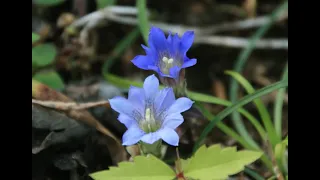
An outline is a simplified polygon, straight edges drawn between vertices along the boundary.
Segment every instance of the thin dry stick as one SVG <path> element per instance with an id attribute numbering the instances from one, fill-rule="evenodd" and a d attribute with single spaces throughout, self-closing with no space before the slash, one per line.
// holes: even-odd
<path id="1" fill-rule="evenodd" d="M 149 23 L 160 28 L 164 31 L 169 32 L 169 31 L 174 32 L 181 34 L 188 30 L 193 30 L 197 36 L 202 36 L 222 32 L 238 30 L 247 29 L 261 26 L 265 24 L 269 21 L 269 16 L 262 16 L 253 18 L 231 22 L 223 23 L 221 24 L 204 27 L 185 26 L 180 24 L 170 24 L 156 21 L 152 21 Z M 107 20 L 117 22 L 122 24 L 133 25 L 139 24 L 137 18 L 131 17 L 124 17 L 127 15 L 134 15 L 138 12 L 135 8 L 131 7 L 123 6 L 125 7 L 117 6 L 112 7 L 107 7 L 101 10 L 93 12 L 87 15 L 82 17 L 74 22 L 71 26 L 75 27 L 79 27 L 84 26 L 88 23 L 94 21 L 97 25 L 99 21 Z M 288 18 L 288 12 L 284 12 L 276 21 L 277 22 L 282 21 Z"/>
<path id="2" fill-rule="evenodd" d="M 43 101 L 32 99 L 32 103 L 40 105 L 46 107 L 50 108 L 64 111 L 75 110 L 81 110 L 95 107 L 100 106 L 108 106 L 109 108 L 109 102 L 107 101 L 92 102 L 86 103 L 81 103 L 67 102 L 49 101 Z"/>
<path id="3" fill-rule="evenodd" d="M 214 45 L 231 47 L 240 48 L 248 46 L 249 42 L 249 39 L 237 37 L 223 36 L 208 36 L 204 37 L 196 37 L 194 42 L 197 43 Z M 260 49 L 288 49 L 288 40 L 286 39 L 262 39 L 256 42 L 255 48 Z"/>
<path id="4" fill-rule="evenodd" d="M 259 16 L 261 17 L 247 19 L 234 22 L 229 22 L 200 28 L 196 27 L 173 24 L 169 24 L 161 22 L 152 21 L 149 23 L 160 28 L 164 31 L 167 32 L 171 31 L 176 33 L 181 34 L 188 30 L 193 30 L 196 35 L 195 44 L 205 44 L 238 48 L 242 48 L 248 45 L 249 41 L 247 38 L 233 37 L 210 36 L 208 35 L 220 32 L 232 31 L 236 30 L 247 29 L 261 26 L 265 24 L 269 21 L 269 16 Z M 137 9 L 132 7 L 124 6 L 111 6 L 98 11 L 93 12 L 87 15 L 82 17 L 74 22 L 70 27 L 80 27 L 84 26 L 81 34 L 82 40 L 86 36 L 88 29 L 96 27 L 106 20 L 117 22 L 122 24 L 133 25 L 138 25 L 138 20 L 134 17 L 129 17 L 126 15 L 133 15 L 137 14 Z M 256 48 L 265 49 L 288 49 L 288 39 L 260 39 L 256 44 Z M 288 18 L 288 12 L 284 12 L 276 21 L 281 21 Z"/>

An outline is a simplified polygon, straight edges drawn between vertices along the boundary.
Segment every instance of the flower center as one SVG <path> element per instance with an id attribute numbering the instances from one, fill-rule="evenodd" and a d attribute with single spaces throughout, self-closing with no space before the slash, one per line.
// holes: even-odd
<path id="1" fill-rule="evenodd" d="M 155 119 L 153 114 L 150 108 L 146 108 L 144 120 L 142 121 L 140 125 L 143 131 L 147 132 L 145 133 L 153 132 L 157 131 L 159 128 L 160 127 Z"/>
<path id="2" fill-rule="evenodd" d="M 163 57 L 162 60 L 161 67 L 161 71 L 165 74 L 169 74 L 170 72 L 170 68 L 174 66 L 174 59 L 165 57 Z"/>

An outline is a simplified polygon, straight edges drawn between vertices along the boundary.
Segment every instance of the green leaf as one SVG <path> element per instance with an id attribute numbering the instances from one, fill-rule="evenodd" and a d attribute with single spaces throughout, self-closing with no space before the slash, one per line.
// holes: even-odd
<path id="1" fill-rule="evenodd" d="M 160 160 L 154 156 L 153 155 L 149 155 L 147 156 L 135 156 L 134 158 L 134 162 L 120 162 L 117 167 L 110 167 L 110 169 L 97 172 L 91 174 L 90 176 L 95 180 L 150 180 L 148 179 L 157 180 L 167 180 L 174 179 L 175 175 L 175 173 L 170 167 Z"/>
<path id="2" fill-rule="evenodd" d="M 148 19 L 147 15 L 146 0 L 137 0 L 136 7 L 137 5 L 138 13 L 138 17 L 139 27 L 144 39 L 145 43 L 148 44 L 148 38 L 149 30 L 150 28 Z"/>
<path id="3" fill-rule="evenodd" d="M 54 71 L 48 71 L 46 72 L 40 72 L 34 75 L 33 78 L 33 79 L 37 80 L 42 83 L 45 84 L 54 89 L 60 89 L 64 88 L 64 84 L 59 74 L 58 74 Z"/>
<path id="4" fill-rule="evenodd" d="M 269 113 L 267 109 L 260 98 L 258 98 L 252 101 L 255 103 L 255 104 L 261 117 L 263 123 L 266 129 L 271 143 L 273 147 L 282 140 L 279 138 L 281 137 L 277 136 L 277 135 L 274 127 Z M 236 72 L 232 71 L 226 71 L 226 75 L 227 74 L 231 76 L 235 79 L 244 87 L 248 94 L 252 94 L 256 91 L 255 90 L 249 82 L 240 74 Z"/>
<path id="5" fill-rule="evenodd" d="M 288 146 L 288 135 L 282 142 L 287 146 Z"/>
<path id="6" fill-rule="evenodd" d="M 242 137 L 238 134 L 231 128 L 230 128 L 222 122 L 219 122 L 216 124 L 219 129 L 223 132 L 237 141 L 245 148 L 251 150 L 257 151 L 261 151 L 261 148 L 252 146 Z M 214 117 L 209 111 L 205 109 L 203 105 L 198 102 L 196 102 L 196 107 L 198 107 L 198 108 L 207 119 L 213 119 Z M 270 159 L 264 154 L 261 158 L 261 160 L 266 166 L 272 170 L 272 163 Z"/>
<path id="7" fill-rule="evenodd" d="M 102 9 L 108 6 L 114 5 L 116 2 L 116 0 L 95 0 L 97 1 L 97 5 L 98 9 Z"/>
<path id="8" fill-rule="evenodd" d="M 48 65 L 52 63 L 57 53 L 57 52 L 53 44 L 49 43 L 45 43 L 47 44 L 41 44 L 33 48 L 32 49 L 32 64 L 40 67 Z"/>
<path id="9" fill-rule="evenodd" d="M 261 157 L 262 153 L 261 152 L 245 150 L 237 151 L 235 147 L 229 147 L 222 149 L 220 145 L 219 144 L 211 146 L 208 149 L 205 145 L 198 149 L 194 156 L 188 159 L 188 163 L 184 163 L 183 169 L 185 177 L 204 180 L 223 179 L 227 179 L 231 175 L 238 173 L 243 170 L 245 166 L 252 163 Z"/>
<path id="10" fill-rule="evenodd" d="M 252 94 L 246 96 L 233 105 L 228 107 L 218 114 L 216 116 L 206 127 L 203 131 L 196 143 L 194 147 L 194 151 L 198 148 L 200 144 L 211 131 L 216 124 L 216 123 L 221 121 L 222 120 L 230 114 L 239 108 L 255 99 L 260 97 L 271 92 L 280 88 L 282 88 L 288 86 L 288 81 L 281 81 L 276 83 L 275 83 L 268 86 L 259 90 Z"/>
<path id="11" fill-rule="evenodd" d="M 34 33 L 32 33 L 32 43 L 33 43 L 39 40 L 40 38 L 40 36 L 38 34 Z"/>
<path id="12" fill-rule="evenodd" d="M 52 6 L 60 4 L 64 2 L 66 0 L 34 0 L 33 2 L 37 5 L 48 6 Z"/>

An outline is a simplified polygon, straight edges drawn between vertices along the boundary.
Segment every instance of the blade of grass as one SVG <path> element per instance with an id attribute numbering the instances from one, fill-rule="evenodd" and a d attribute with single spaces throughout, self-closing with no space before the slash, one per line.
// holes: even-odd
<path id="1" fill-rule="evenodd" d="M 288 1 L 286 1 L 280 6 L 270 15 L 270 21 L 258 29 L 255 33 L 250 39 L 248 46 L 244 49 L 242 51 L 238 57 L 235 64 L 234 69 L 234 71 L 241 73 L 245 64 L 247 60 L 254 48 L 256 43 L 267 31 L 271 26 L 272 24 L 282 12 L 286 10 L 288 6 Z M 243 136 L 247 136 L 249 134 L 248 133 L 243 123 L 243 122 L 239 113 L 235 111 L 235 112 L 232 113 L 232 120 L 237 131 Z M 231 79 L 230 86 L 229 96 L 232 103 L 236 102 L 238 98 L 238 94 L 237 93 L 239 88 L 237 82 L 233 79 Z"/>
<path id="2" fill-rule="evenodd" d="M 253 170 L 246 167 L 244 170 L 244 172 L 251 176 L 253 178 L 257 180 L 265 180 L 265 178 L 264 178 L 259 174 Z"/>
<path id="3" fill-rule="evenodd" d="M 133 44 L 133 42 L 137 40 L 139 33 L 139 28 L 136 27 L 133 31 L 132 31 L 116 45 L 111 54 L 112 55 L 108 57 L 104 63 L 102 67 L 102 71 L 104 75 L 105 74 L 109 71 L 110 67 L 114 64 L 115 60 L 132 44 Z"/>
<path id="4" fill-rule="evenodd" d="M 195 152 L 208 134 L 209 133 L 210 133 L 213 128 L 216 124 L 218 122 L 219 122 L 229 115 L 234 111 L 246 104 L 254 100 L 255 99 L 267 94 L 271 92 L 280 88 L 286 87 L 288 84 L 288 82 L 286 81 L 282 81 L 275 83 L 261 89 L 252 94 L 246 96 L 233 105 L 228 107 L 218 114 L 206 127 L 203 131 L 196 143 L 193 150 Z"/>
<path id="5" fill-rule="evenodd" d="M 225 106 L 231 106 L 232 104 L 231 102 L 221 99 L 208 95 L 203 94 L 195 92 L 188 91 L 187 93 L 188 97 L 196 101 L 204 102 L 208 103 L 217 104 Z M 258 120 L 252 115 L 249 112 L 242 108 L 240 108 L 238 109 L 239 113 L 240 113 L 249 120 L 249 121 L 255 128 L 258 132 L 262 140 L 266 140 L 266 136 L 267 134 L 262 126 Z M 243 135 L 242 137 L 243 137 L 246 139 Z"/>
<path id="6" fill-rule="evenodd" d="M 226 106 L 231 106 L 232 104 L 231 102 L 208 95 L 203 94 L 195 92 L 188 91 L 187 94 L 188 97 L 195 101 L 203 102 L 221 105 Z M 116 76 L 112 74 L 104 74 L 105 79 L 109 82 L 114 84 L 115 85 L 122 88 L 128 88 L 131 86 L 130 85 L 138 87 L 142 87 L 143 83 L 143 82 L 132 81 Z M 238 111 L 250 121 L 257 130 L 262 139 L 265 140 L 266 138 L 266 133 L 264 129 L 257 119 L 247 111 L 243 108 L 239 108 Z M 164 86 L 160 86 L 161 89 Z"/>
<path id="7" fill-rule="evenodd" d="M 282 140 L 277 136 L 269 113 L 267 109 L 260 98 L 256 98 L 258 99 L 253 100 L 257 108 L 263 123 L 267 131 L 268 135 L 269 138 L 273 148 L 274 147 Z M 241 84 L 247 92 L 248 94 L 252 94 L 256 91 L 255 90 L 252 86 L 243 76 L 236 72 L 232 71 L 226 71 L 225 73 L 233 77 L 237 82 Z"/>
<path id="8" fill-rule="evenodd" d="M 143 37 L 146 44 L 148 44 L 148 40 L 149 28 L 150 28 L 148 19 L 147 15 L 146 0 L 137 0 L 136 4 L 138 11 L 138 16 L 137 14 L 139 24 L 138 25 L 142 34 Z"/>
<path id="9" fill-rule="evenodd" d="M 258 145 L 257 147 L 253 146 L 250 144 L 242 137 L 238 134 L 232 129 L 227 126 L 221 122 L 219 122 L 218 121 L 217 126 L 220 130 L 234 139 L 240 143 L 244 148 L 257 151 L 262 151 L 260 147 Z M 214 115 L 211 113 L 206 109 L 204 107 L 201 103 L 197 102 L 196 101 L 196 105 L 203 114 L 209 121 L 214 118 Z M 265 155 L 267 154 L 263 154 L 263 155 L 261 158 L 262 162 L 271 170 L 272 170 L 272 161 Z"/>
<path id="10" fill-rule="evenodd" d="M 283 88 L 279 90 L 276 97 L 274 108 L 274 119 L 275 129 L 277 134 L 281 139 L 282 135 L 282 110 L 284 95 L 286 91 L 286 88 Z M 286 64 L 286 66 L 282 76 L 282 80 L 288 80 L 288 64 Z"/>
<path id="11" fill-rule="evenodd" d="M 226 134 L 228 135 L 237 141 L 244 147 L 248 149 L 251 149 L 252 146 L 242 137 L 239 135 L 234 131 L 230 128 L 221 122 L 219 122 L 218 124 L 217 122 L 217 127 Z M 213 119 L 214 117 L 212 113 L 211 113 L 206 109 L 204 107 L 201 103 L 197 102 L 196 103 L 196 107 L 198 107 L 201 112 L 209 121 Z M 258 147 L 255 147 L 258 151 L 259 147 L 260 146 L 256 146 Z"/>

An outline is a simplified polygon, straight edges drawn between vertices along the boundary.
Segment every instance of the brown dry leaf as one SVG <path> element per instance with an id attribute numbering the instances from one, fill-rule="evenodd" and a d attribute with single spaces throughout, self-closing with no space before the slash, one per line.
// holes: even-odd
<path id="1" fill-rule="evenodd" d="M 82 121 L 83 122 L 91 126 L 96 128 L 98 131 L 111 138 L 115 141 L 115 143 L 118 147 L 118 151 L 114 153 L 118 153 L 116 154 L 112 154 L 114 155 L 113 159 L 115 164 L 116 163 L 127 159 L 127 154 L 124 148 L 121 144 L 120 140 L 107 129 L 98 121 L 86 110 L 82 109 L 78 110 L 74 110 L 64 111 L 66 115 L 76 120 Z M 73 100 L 63 94 L 58 92 L 39 82 L 35 80 L 32 80 L 32 98 L 43 101 L 55 101 L 69 103 L 75 103 Z"/>

